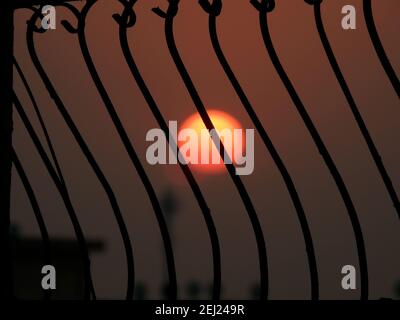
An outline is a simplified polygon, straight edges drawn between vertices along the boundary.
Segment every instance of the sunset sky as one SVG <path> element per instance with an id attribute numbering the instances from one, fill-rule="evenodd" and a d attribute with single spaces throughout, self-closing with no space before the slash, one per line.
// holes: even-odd
<path id="1" fill-rule="evenodd" d="M 302 0 L 278 1 L 275 10 L 269 15 L 271 35 L 280 58 L 344 178 L 357 210 L 366 243 L 371 298 L 394 297 L 394 283 L 400 280 L 400 244 L 399 221 L 390 199 L 326 57 L 315 26 L 313 9 Z M 218 21 L 218 34 L 225 54 L 290 173 L 303 203 L 313 238 L 317 259 L 322 299 L 357 299 L 360 291 L 343 291 L 340 285 L 342 265 L 358 265 L 354 236 L 342 199 L 304 124 L 270 61 L 261 36 L 257 12 L 246 0 L 226 1 Z M 166 277 L 165 260 L 159 229 L 145 190 L 125 151 L 84 63 L 76 35 L 68 34 L 58 21 L 65 18 L 75 25 L 74 17 L 64 9 L 57 9 L 57 30 L 35 35 L 37 51 L 48 74 L 115 191 L 129 230 L 134 250 L 137 281 L 148 285 L 150 298 L 160 298 L 159 289 Z M 186 297 L 185 289 L 189 282 L 197 281 L 207 288 L 212 284 L 212 265 L 210 241 L 201 211 L 179 167 L 172 165 L 151 167 L 146 161 L 146 132 L 158 126 L 127 66 L 119 42 L 118 27 L 111 15 L 122 12 L 122 6 L 116 1 L 102 0 L 89 14 L 86 33 L 91 54 L 105 86 L 160 199 L 171 190 L 179 203 L 172 229 L 180 298 Z M 19 10 L 16 15 L 15 54 L 23 69 L 35 94 L 52 138 L 75 206 L 87 238 L 104 240 L 106 251 L 92 257 L 93 278 L 99 298 L 124 298 L 126 286 L 126 263 L 120 234 L 105 194 L 48 94 L 30 59 L 25 40 L 26 23 L 32 11 Z M 336 57 L 398 193 L 400 193 L 400 103 L 374 51 L 364 21 L 361 0 L 324 1 L 322 6 L 323 20 Z M 253 201 L 264 231 L 269 263 L 271 299 L 310 299 L 310 285 L 305 245 L 296 213 L 282 178 L 257 133 L 255 139 L 255 169 L 253 175 L 241 177 Z M 255 238 L 243 204 L 228 174 L 210 175 L 200 171 L 194 171 L 217 227 L 221 247 L 223 298 L 249 298 L 251 289 L 259 280 L 258 261 Z M 167 0 L 147 0 L 136 3 L 137 24 L 128 31 L 130 46 L 140 70 L 166 121 L 182 122 L 196 111 L 168 51 L 164 33 L 164 21 L 150 10 L 154 7 L 166 8 Z M 244 128 L 255 128 L 215 57 L 208 33 L 208 17 L 195 0 L 181 1 L 175 24 L 175 38 L 184 62 L 207 108 L 221 110 L 236 118 Z M 41 204 L 51 237 L 74 237 L 74 232 L 60 198 L 17 114 L 15 114 L 14 144 L 32 182 Z M 373 1 L 374 15 L 379 34 L 395 70 L 400 75 L 399 0 Z M 26 236 L 39 236 L 37 224 L 18 176 L 13 173 L 12 218 Z M 341 27 L 341 8 L 349 3 L 357 8 L 357 30 L 344 31 Z M 15 88 L 37 131 L 41 132 L 31 104 L 15 72 Z"/>

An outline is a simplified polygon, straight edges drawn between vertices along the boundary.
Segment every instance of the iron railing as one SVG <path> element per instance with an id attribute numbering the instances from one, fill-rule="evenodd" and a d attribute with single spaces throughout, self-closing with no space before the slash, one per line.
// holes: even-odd
<path id="1" fill-rule="evenodd" d="M 127 268 L 126 300 L 134 298 L 135 277 L 133 245 L 114 191 L 74 121 L 43 66 L 36 51 L 35 36 L 46 32 L 35 25 L 42 17 L 41 6 L 51 4 L 64 7 L 71 11 L 76 19 L 75 25 L 67 20 L 61 22 L 65 29 L 77 36 L 83 58 L 105 108 L 131 161 L 133 168 L 137 172 L 146 191 L 158 223 L 165 250 L 169 280 L 168 299 L 177 299 L 177 279 L 173 249 L 168 228 L 159 199 L 105 87 L 93 61 L 86 39 L 86 22 L 89 13 L 98 1 L 86 0 L 80 10 L 69 1 L 9 0 L 4 6 L 7 10 L 0 10 L 1 68 L 0 120 L 1 176 L 1 230 L 5 261 L 2 265 L 1 274 L 12 274 L 11 257 L 9 245 L 11 163 L 13 163 L 26 191 L 38 224 L 45 249 L 44 262 L 51 263 L 51 241 L 34 190 L 11 142 L 12 124 L 12 103 L 20 118 L 62 199 L 74 229 L 81 255 L 85 285 L 84 299 L 96 299 L 86 239 L 69 194 L 69 189 L 65 181 L 62 168 L 37 102 L 23 71 L 12 53 L 13 42 L 12 31 L 14 10 L 25 8 L 32 10 L 33 14 L 27 25 L 26 39 L 31 60 L 55 105 L 101 185 L 113 211 L 125 249 Z M 357 213 L 346 185 L 331 155 L 279 58 L 270 34 L 269 16 L 274 13 L 275 0 L 250 0 L 259 14 L 260 29 L 268 55 L 293 102 L 295 107 L 329 170 L 345 205 L 352 226 L 357 248 L 361 279 L 361 299 L 368 299 L 368 279 L 367 256 L 363 235 Z M 311 282 L 311 299 L 319 300 L 319 282 L 317 264 L 313 241 L 302 202 L 291 175 L 262 122 L 231 67 L 219 42 L 217 23 L 223 7 L 223 0 L 199 0 L 200 7 L 209 15 L 209 34 L 217 59 L 249 116 L 281 175 L 292 201 L 304 237 Z M 314 9 L 316 27 L 327 57 L 339 83 L 397 212 L 400 218 L 400 204 L 392 182 L 338 64 L 325 31 L 321 13 L 323 0 L 306 0 Z M 119 40 L 127 65 L 149 108 L 161 129 L 169 136 L 169 128 L 135 60 L 132 47 L 128 41 L 128 31 L 135 27 L 136 17 L 134 9 L 137 0 L 119 0 L 123 7 L 122 12 L 112 15 L 119 27 Z M 174 37 L 174 19 L 179 13 L 180 0 L 168 0 L 167 10 L 153 9 L 156 14 L 165 19 L 165 38 L 172 59 L 207 129 L 213 129 L 214 125 L 182 59 Z M 245 207 L 256 238 L 258 252 L 260 284 L 260 299 L 267 299 L 269 290 L 267 248 L 263 231 L 249 193 L 232 164 L 226 164 L 226 168 Z M 213 299 L 219 299 L 221 292 L 221 261 L 219 240 L 212 214 L 200 187 L 188 166 L 179 164 L 202 213 L 211 243 L 213 264 Z M 372 41 L 382 64 L 398 96 L 400 96 L 399 81 L 385 53 L 374 24 L 370 0 L 364 0 L 365 18 Z M 50 155 L 41 141 L 17 95 L 13 91 L 12 68 L 13 64 L 29 96 L 46 142 Z M 12 280 L 2 287 L 3 295 L 12 296 Z M 218 137 L 214 137 L 214 143 L 220 146 L 221 157 L 228 159 L 223 145 Z M 168 141 L 172 146 L 176 146 L 176 141 Z"/>

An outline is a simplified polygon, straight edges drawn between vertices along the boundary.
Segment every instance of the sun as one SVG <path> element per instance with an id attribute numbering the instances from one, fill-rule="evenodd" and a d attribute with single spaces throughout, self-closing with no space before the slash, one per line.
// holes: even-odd
<path id="1" fill-rule="evenodd" d="M 239 128 L 243 133 L 243 128 L 239 121 L 229 114 L 219 110 L 213 109 L 207 111 L 208 114 L 223 143 L 225 148 L 233 162 L 241 156 L 245 147 L 245 138 L 243 134 L 241 135 L 241 139 L 234 139 L 234 130 Z M 225 165 L 221 157 L 217 156 L 218 152 L 208 132 L 205 141 L 199 141 L 197 149 L 199 161 L 200 162 L 195 164 L 191 163 L 190 167 L 203 173 L 216 174 L 224 172 Z M 206 128 L 201 117 L 197 112 L 183 121 L 178 131 L 178 135 L 185 129 L 190 129 L 195 131 L 199 137 L 205 132 Z M 224 139 L 224 135 L 219 134 L 224 131 L 232 134 L 232 139 Z M 188 160 L 191 154 L 183 153 L 183 157 Z M 178 145 L 180 149 L 185 142 L 181 141 L 178 141 Z M 205 158 L 209 159 L 208 163 L 203 163 Z M 214 162 L 218 159 L 218 163 Z"/>

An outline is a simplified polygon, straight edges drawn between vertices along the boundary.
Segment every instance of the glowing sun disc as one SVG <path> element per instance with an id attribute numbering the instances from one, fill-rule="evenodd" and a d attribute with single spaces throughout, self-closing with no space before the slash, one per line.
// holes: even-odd
<path id="1" fill-rule="evenodd" d="M 219 163 L 212 163 L 212 154 L 218 152 L 209 134 L 208 146 L 200 143 L 198 145 L 198 150 L 199 164 L 190 163 L 190 167 L 205 173 L 220 173 L 224 171 L 225 165 L 223 159 L 219 158 Z M 239 121 L 232 116 L 222 111 L 213 109 L 207 111 L 210 118 L 216 130 L 220 132 L 223 130 L 228 130 L 233 133 L 235 129 L 243 129 Z M 201 117 L 197 112 L 186 119 L 179 128 L 178 135 L 185 129 L 191 129 L 195 131 L 200 138 L 202 131 L 207 129 L 203 122 Z M 232 138 L 232 142 L 226 141 L 222 138 L 221 139 L 227 151 L 231 150 L 230 155 L 233 162 L 241 156 L 245 146 L 245 137 L 242 133 L 242 143 Z M 201 163 L 200 159 L 205 153 L 210 162 L 207 164 Z M 182 154 L 187 162 L 189 158 L 189 154 Z M 179 149 L 186 142 L 178 141 Z"/>

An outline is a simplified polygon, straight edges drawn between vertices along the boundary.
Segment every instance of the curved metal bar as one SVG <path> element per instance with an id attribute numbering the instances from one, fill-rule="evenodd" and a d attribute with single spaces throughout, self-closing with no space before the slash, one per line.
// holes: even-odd
<path id="1" fill-rule="evenodd" d="M 217 57 L 226 75 L 230 81 L 240 100 L 244 108 L 248 114 L 256 128 L 266 148 L 270 154 L 283 179 L 297 213 L 298 218 L 304 238 L 310 274 L 311 286 L 311 297 L 314 301 L 319 299 L 319 285 L 317 264 L 315 254 L 312 237 L 301 201 L 289 172 L 269 136 L 251 103 L 241 86 L 235 74 L 226 58 L 219 42 L 217 30 L 217 19 L 222 9 L 222 0 L 215 0 L 211 3 L 207 0 L 200 0 L 199 3 L 202 7 L 209 15 L 209 31 L 211 42 Z"/>
<path id="2" fill-rule="evenodd" d="M 42 240 L 43 244 L 43 254 L 44 262 L 47 266 L 52 264 L 51 246 L 50 238 L 47 229 L 46 224 L 44 220 L 43 215 L 38 202 L 31 184 L 15 150 L 13 148 L 12 153 L 12 160 L 15 168 L 25 189 L 26 193 L 28 197 L 36 219 L 38 225 Z M 44 296 L 45 300 L 49 300 L 51 296 L 51 290 L 44 290 Z"/>
<path id="3" fill-rule="evenodd" d="M 251 2 L 259 12 L 259 18 L 260 26 L 265 45 L 271 60 L 276 70 L 291 98 L 296 108 L 307 128 L 316 146 L 331 174 L 336 184 L 347 210 L 352 226 L 356 241 L 361 278 L 361 299 L 368 299 L 368 270 L 365 246 L 361 226 L 355 208 L 348 190 L 342 177 L 332 157 L 318 132 L 302 101 L 285 71 L 276 52 L 270 35 L 268 21 L 268 15 L 275 7 L 275 0 L 252 0 Z"/>
<path id="4" fill-rule="evenodd" d="M 121 47 L 125 58 L 133 77 L 142 93 L 159 126 L 164 132 L 166 136 L 170 136 L 169 128 L 161 113 L 161 112 L 140 72 L 134 59 L 133 54 L 129 46 L 127 34 L 127 29 L 134 26 L 136 20 L 136 16 L 133 7 L 136 0 L 129 2 L 121 1 L 125 7 L 122 15 L 115 14 L 113 17 L 119 25 L 119 34 Z M 198 184 L 195 179 L 189 167 L 180 163 L 179 165 L 190 186 L 202 212 L 208 231 L 211 243 L 213 260 L 213 273 L 214 277 L 213 284 L 213 292 L 212 297 L 214 301 L 220 299 L 221 287 L 221 261 L 219 240 L 216 228 L 210 210 Z M 169 141 L 173 150 L 177 150 L 176 141 Z"/>
<path id="5" fill-rule="evenodd" d="M 33 105 L 36 115 L 38 119 L 46 140 L 46 142 L 49 148 L 51 156 L 59 177 L 60 181 L 66 186 L 65 180 L 62 173 L 61 167 L 58 160 L 55 152 L 54 147 L 44 121 L 37 103 L 32 91 L 22 70 L 18 62 L 14 56 L 14 64 L 19 75 L 28 94 Z"/>
<path id="6" fill-rule="evenodd" d="M 331 46 L 324 27 L 321 14 L 321 2 L 314 2 L 314 13 L 317 29 L 325 51 L 334 73 L 344 94 L 359 128 L 368 147 L 370 153 L 380 174 L 389 195 L 399 218 L 400 218 L 400 202 L 392 181 L 387 171 L 377 148 L 371 136 L 360 112 L 350 90 L 342 73 Z M 310 4 L 307 0 L 306 2 Z"/>
<path id="7" fill-rule="evenodd" d="M 62 198 L 71 222 L 72 223 L 79 247 L 82 258 L 84 271 L 85 289 L 84 295 L 86 299 L 90 299 L 91 291 L 95 291 L 92 288 L 92 283 L 90 271 L 90 260 L 86 241 L 78 219 L 67 190 L 60 180 L 57 173 L 52 164 L 34 129 L 27 116 L 22 105 L 14 91 L 13 96 L 14 104 L 19 115 L 42 160 L 46 168 Z"/>
<path id="8" fill-rule="evenodd" d="M 385 71 L 398 97 L 400 98 L 400 81 L 396 74 L 396 73 L 386 53 L 379 36 L 374 20 L 371 0 L 363 0 L 363 6 L 364 16 L 368 31 L 372 42 L 381 64 Z"/>
<path id="9" fill-rule="evenodd" d="M 214 126 L 191 78 L 181 58 L 175 42 L 173 29 L 174 19 L 179 9 L 179 0 L 168 0 L 169 4 L 167 12 L 164 12 L 159 8 L 152 9 L 156 14 L 165 19 L 165 32 L 167 44 L 171 55 L 183 81 L 208 131 L 215 130 Z M 260 294 L 261 299 L 268 299 L 268 267 L 266 247 L 263 231 L 255 209 L 248 193 L 240 177 L 236 174 L 234 165 L 229 161 L 225 166 L 233 182 L 239 193 L 248 214 L 256 239 L 259 259 L 260 281 L 261 285 Z M 214 142 L 216 146 L 220 145 L 220 154 L 222 159 L 228 159 L 228 156 L 223 145 L 218 136 L 215 136 Z"/>
<path id="10" fill-rule="evenodd" d="M 111 186 L 94 157 L 85 141 L 68 112 L 47 75 L 40 62 L 35 49 L 33 39 L 33 34 L 31 30 L 27 36 L 28 48 L 33 62 L 45 85 L 51 96 L 55 102 L 59 111 L 74 137 L 103 188 L 108 198 L 114 214 L 117 224 L 119 228 L 124 245 L 127 264 L 128 276 L 127 299 L 133 299 L 134 273 L 134 264 L 133 251 L 128 231 L 116 197 Z"/>
<path id="11" fill-rule="evenodd" d="M 114 125 L 129 156 L 145 188 L 151 202 L 160 230 L 164 245 L 166 256 L 169 279 L 168 295 L 169 299 L 174 300 L 177 298 L 177 285 L 174 255 L 171 241 L 167 225 L 158 199 L 154 189 L 138 156 L 119 117 L 111 100 L 99 76 L 90 54 L 86 40 L 85 31 L 86 18 L 90 10 L 98 0 L 88 0 L 79 15 L 77 32 L 82 53 L 89 72 L 103 101 L 105 106 Z"/>
<path id="12" fill-rule="evenodd" d="M 134 273 L 134 266 L 133 251 L 128 231 L 116 197 L 111 186 L 94 157 L 85 141 L 56 91 L 45 71 L 37 55 L 33 39 L 33 30 L 28 27 L 27 37 L 28 49 L 35 67 L 56 105 L 65 122 L 70 130 L 96 176 L 103 188 L 107 196 L 113 211 L 117 224 L 119 228 L 124 245 L 127 263 L 128 277 L 127 299 L 133 299 Z M 32 17 L 31 24 L 35 21 L 36 17 Z"/>

